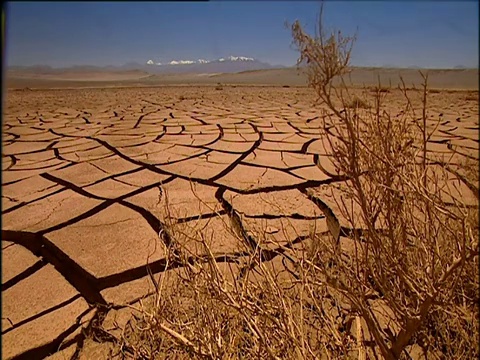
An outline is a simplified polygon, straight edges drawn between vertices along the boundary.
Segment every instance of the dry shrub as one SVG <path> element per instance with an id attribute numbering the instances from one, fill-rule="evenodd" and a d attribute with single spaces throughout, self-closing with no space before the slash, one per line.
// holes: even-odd
<path id="1" fill-rule="evenodd" d="M 335 298 L 324 304 L 329 291 L 315 276 L 313 267 L 309 265 L 301 266 L 302 251 L 292 247 L 288 249 L 279 246 L 276 258 L 266 260 L 260 248 L 240 247 L 238 255 L 224 255 L 214 254 L 211 249 L 212 238 L 207 238 L 204 231 L 185 224 L 176 223 L 169 207 L 167 190 L 162 190 L 162 204 L 165 217 L 165 227 L 161 234 L 165 242 L 165 249 L 168 261 L 165 270 L 158 276 L 150 275 L 155 289 L 154 296 L 143 302 L 141 307 L 134 308 L 138 315 L 132 317 L 116 346 L 130 357 L 152 359 L 174 358 L 183 359 L 243 359 L 247 358 L 300 359 L 314 358 L 319 354 L 329 354 L 333 356 L 354 351 L 355 345 L 346 329 L 337 330 L 335 322 L 339 319 L 348 323 Z M 244 241 L 233 224 L 225 223 L 224 230 Z M 192 252 L 192 242 L 197 245 Z"/>
<path id="2" fill-rule="evenodd" d="M 364 231 L 351 233 L 354 242 L 352 254 L 343 254 L 337 243 L 318 241 L 321 251 L 318 268 L 326 277 L 330 286 L 343 294 L 351 307 L 360 314 L 379 352 L 387 359 L 396 359 L 404 355 L 408 346 L 414 344 L 421 346 L 428 355 L 452 358 L 472 358 L 479 355 L 478 340 L 478 201 L 472 208 L 463 202 L 462 196 L 449 180 L 452 176 L 447 163 L 431 162 L 427 155 L 427 144 L 431 134 L 427 128 L 427 77 L 423 75 L 421 120 L 417 122 L 417 118 L 404 83 L 401 89 L 405 97 L 405 107 L 402 117 L 392 117 L 385 109 L 386 94 L 376 93 L 373 97 L 375 105 L 371 111 L 349 106 L 353 97 L 345 87 L 334 86 L 333 78 L 344 84 L 354 38 L 342 36 L 341 32 L 325 34 L 320 18 L 319 31 L 315 39 L 306 34 L 297 22 L 292 27 L 294 40 L 301 53 L 300 61 L 308 63 L 310 84 L 329 111 L 325 117 L 323 138 L 328 144 L 337 172 L 349 178 L 346 184 L 335 198 L 339 209 L 353 229 L 361 223 Z M 388 315 L 381 314 L 373 309 L 372 299 L 382 302 Z M 335 266 L 324 266 L 323 256 L 329 253 Z M 340 110 L 335 101 L 339 99 L 345 110 Z M 360 208 L 360 219 L 353 209 Z"/>

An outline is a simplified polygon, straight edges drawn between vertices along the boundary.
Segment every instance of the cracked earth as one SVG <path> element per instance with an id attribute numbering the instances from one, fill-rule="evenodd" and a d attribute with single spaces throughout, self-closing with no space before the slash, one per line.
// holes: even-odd
<path id="1" fill-rule="evenodd" d="M 83 330 L 95 322 L 107 330 L 113 316 L 153 290 L 146 264 L 154 275 L 165 271 L 166 255 L 157 243 L 177 241 L 162 234 L 169 223 L 183 224 L 204 234 L 219 262 L 232 262 L 243 256 L 248 247 L 262 246 L 265 261 L 273 260 L 280 246 L 302 242 L 312 231 L 340 233 L 343 223 L 325 190 L 342 181 L 335 173 L 319 135 L 321 112 L 315 106 L 311 90 L 302 88 L 228 87 L 219 92 L 212 87 L 172 87 L 168 88 L 10 91 L 5 101 L 2 131 L 2 357 L 8 359 L 79 358 L 86 349 Z M 430 140 L 431 153 L 454 159 L 468 158 L 478 161 L 478 93 L 441 91 L 430 96 L 430 129 L 441 123 Z M 393 114 L 401 112 L 402 94 L 393 92 L 389 105 Z M 164 212 L 165 193 L 169 202 L 169 215 Z M 230 224 L 240 236 L 233 236 L 225 224 Z M 103 358 L 96 353 L 87 358 Z M 199 252 L 192 244 L 190 251 Z"/>

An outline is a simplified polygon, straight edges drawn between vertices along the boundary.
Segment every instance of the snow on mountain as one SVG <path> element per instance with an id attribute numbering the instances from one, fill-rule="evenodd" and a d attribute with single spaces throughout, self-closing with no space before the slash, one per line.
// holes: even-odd
<path id="1" fill-rule="evenodd" d="M 254 58 L 239 56 L 237 57 L 233 56 L 229 56 L 227 59 L 227 60 L 232 61 L 252 61 L 256 60 Z"/>
<path id="2" fill-rule="evenodd" d="M 142 67 L 142 70 L 152 74 L 166 74 L 181 73 L 202 74 L 225 73 L 233 73 L 245 71 L 250 71 L 275 68 L 276 67 L 269 64 L 250 57 L 240 56 L 229 56 L 213 60 L 200 59 L 194 60 L 172 60 L 168 62 L 156 63 L 152 60 L 150 60 Z"/>
<path id="3" fill-rule="evenodd" d="M 156 66 L 164 65 L 160 62 L 155 63 L 153 60 L 149 60 L 145 63 L 148 65 L 158 65 Z"/>
<path id="4" fill-rule="evenodd" d="M 168 63 L 171 65 L 179 65 L 192 64 L 196 63 L 196 61 L 188 60 L 173 60 Z"/>
<path id="5" fill-rule="evenodd" d="M 241 61 L 255 61 L 255 59 L 250 57 L 238 56 L 230 56 L 226 58 L 222 58 L 212 61 L 203 59 L 193 60 L 173 60 L 167 63 L 168 64 L 157 63 L 155 64 L 153 60 L 149 60 L 147 61 L 147 65 L 178 65 L 201 64 L 205 64 L 215 62 L 221 62 L 230 61 L 234 62 Z"/>

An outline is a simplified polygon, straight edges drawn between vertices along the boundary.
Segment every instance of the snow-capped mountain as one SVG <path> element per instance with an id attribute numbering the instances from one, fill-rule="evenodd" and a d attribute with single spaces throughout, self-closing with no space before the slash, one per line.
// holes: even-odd
<path id="1" fill-rule="evenodd" d="M 154 60 L 148 60 L 145 66 L 145 70 L 151 73 L 229 73 L 253 70 L 257 70 L 273 68 L 274 66 L 251 57 L 239 56 L 230 56 L 212 60 L 201 59 L 195 60 L 172 60 L 166 63 L 155 62 Z"/>
<path id="2" fill-rule="evenodd" d="M 161 62 L 156 63 L 152 60 L 149 60 L 145 63 L 148 65 L 177 65 L 200 64 L 205 64 L 214 62 L 237 61 L 256 61 L 254 58 L 241 56 L 230 56 L 226 58 L 221 58 L 214 60 L 207 60 L 203 59 L 193 60 L 173 60 L 165 64 L 159 63 Z"/>
<path id="3" fill-rule="evenodd" d="M 174 65 L 181 65 L 192 64 L 196 63 L 196 61 L 188 60 L 181 60 L 175 61 L 177 60 L 173 60 L 167 64 Z"/>
<path id="4" fill-rule="evenodd" d="M 239 56 L 238 57 L 234 56 L 230 56 L 225 59 L 226 58 L 222 58 L 218 59 L 219 62 L 228 61 L 255 61 L 255 59 L 254 58 Z"/>

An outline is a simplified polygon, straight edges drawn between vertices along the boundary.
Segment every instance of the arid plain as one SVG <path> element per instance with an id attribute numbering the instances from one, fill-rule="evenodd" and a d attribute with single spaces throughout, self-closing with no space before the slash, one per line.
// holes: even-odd
<path id="1" fill-rule="evenodd" d="M 220 263 L 237 261 L 248 247 L 261 247 L 273 262 L 279 248 L 301 243 L 312 231 L 321 232 L 335 231 L 335 223 L 341 223 L 336 214 L 319 205 L 309 190 L 326 187 L 338 181 L 319 134 L 322 114 L 314 93 L 292 74 L 282 78 L 278 73 L 270 76 L 267 72 L 237 74 L 167 81 L 160 77 L 127 80 L 109 75 L 99 83 L 93 80 L 83 81 L 64 75 L 65 80 L 16 78 L 8 80 L 3 109 L 2 136 L 2 358 L 7 359 L 39 359 L 53 353 L 51 359 L 73 358 L 107 359 L 112 340 L 120 336 L 130 313 L 129 307 L 154 290 L 147 268 L 156 275 L 165 268 L 166 255 L 160 242 L 177 241 L 161 234 L 170 223 L 183 224 L 185 232 L 201 232 L 208 240 L 212 251 Z M 429 117 L 432 129 L 440 124 L 431 140 L 432 153 L 464 157 L 479 162 L 478 74 L 476 70 L 431 74 L 432 90 L 429 95 Z M 401 114 L 404 95 L 394 88 L 388 96 L 388 107 L 392 114 Z M 92 323 L 103 331 L 103 339 L 85 339 L 84 332 Z M 182 244 L 194 256 L 202 249 L 191 242 Z M 317 196 L 328 206 L 330 201 L 319 192 Z M 368 74 L 368 83 L 374 84 L 375 76 Z M 383 74 L 392 77 L 393 69 Z M 415 77 L 412 69 L 405 75 Z M 356 85 L 365 83 L 360 76 Z M 187 82 L 205 82 L 193 86 Z M 173 86 L 177 81 L 185 86 Z"/>

